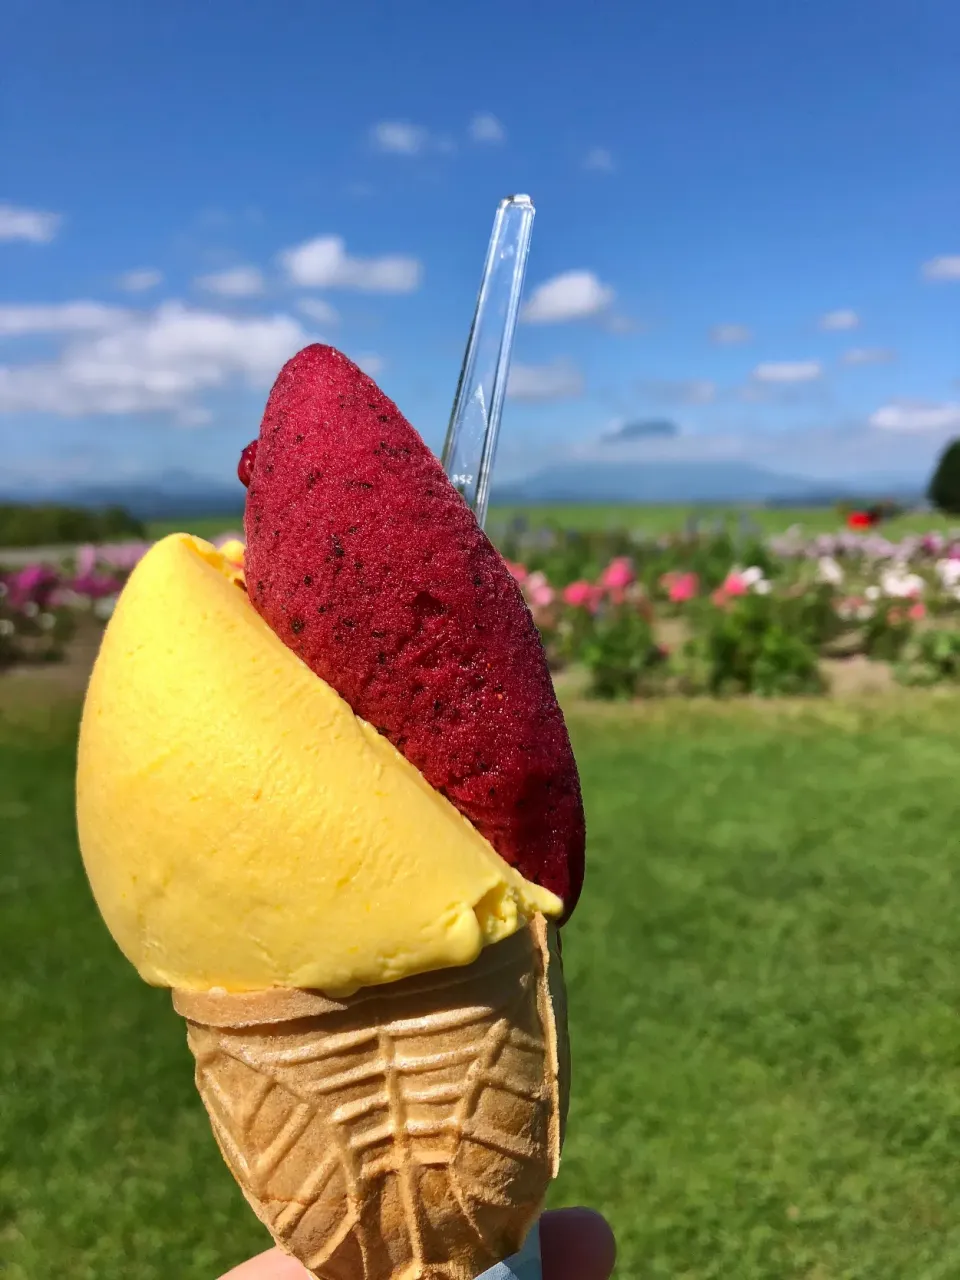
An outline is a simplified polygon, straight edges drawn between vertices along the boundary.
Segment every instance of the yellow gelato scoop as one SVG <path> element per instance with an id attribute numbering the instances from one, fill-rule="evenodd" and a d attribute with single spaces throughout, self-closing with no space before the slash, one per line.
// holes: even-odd
<path id="1" fill-rule="evenodd" d="M 177 533 L 158 542 L 135 568 L 117 603 L 91 677 L 80 732 L 76 810 L 82 854 L 98 906 L 119 947 L 147 982 L 190 990 L 313 987 L 338 995 L 434 969 L 471 963 L 483 947 L 514 932 L 537 911 L 556 918 L 563 912 L 560 898 L 522 878 L 420 773 L 273 634 L 248 602 L 234 547 L 229 558 L 201 540 Z"/>

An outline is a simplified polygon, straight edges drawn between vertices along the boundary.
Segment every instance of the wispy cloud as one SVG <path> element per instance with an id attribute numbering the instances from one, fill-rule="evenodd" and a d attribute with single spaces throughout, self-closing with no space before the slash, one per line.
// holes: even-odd
<path id="1" fill-rule="evenodd" d="M 745 343 L 751 340 L 753 336 L 752 330 L 745 325 L 734 323 L 723 323 L 714 326 L 710 331 L 710 340 L 717 345 L 733 345 Z"/>
<path id="2" fill-rule="evenodd" d="M 253 297 L 264 293 L 265 283 L 262 272 L 255 266 L 241 265 L 218 272 L 201 276 L 194 281 L 197 286 L 206 291 L 220 296 L 234 298 Z"/>
<path id="3" fill-rule="evenodd" d="M 820 317 L 819 328 L 825 331 L 847 331 L 857 328 L 861 322 L 857 313 L 851 309 L 839 309 L 828 312 Z"/>
<path id="4" fill-rule="evenodd" d="M 49 305 L 40 304 L 0 305 L 0 336 L 10 337 L 45 334 L 92 333 L 115 328 L 128 322 L 133 313 L 125 309 L 91 301 L 76 301 Z"/>
<path id="5" fill-rule="evenodd" d="M 850 366 L 863 366 L 887 364 L 896 360 L 896 351 L 886 348 L 852 348 L 843 354 L 842 359 L 843 363 Z"/>
<path id="6" fill-rule="evenodd" d="M 383 370 L 385 363 L 383 357 L 375 353 L 362 353 L 353 357 L 354 363 L 358 365 L 361 369 L 371 377 L 375 377 Z"/>
<path id="7" fill-rule="evenodd" d="M 148 291 L 161 283 L 164 275 L 158 270 L 153 268 L 136 268 L 123 273 L 117 280 L 117 286 L 127 292 L 135 293 Z"/>
<path id="8" fill-rule="evenodd" d="M 25 241 L 39 244 L 48 243 L 54 239 L 62 222 L 62 216 L 56 213 L 17 206 L 7 203 L 0 203 L 0 241 Z"/>
<path id="9" fill-rule="evenodd" d="M 505 129 L 497 117 L 490 113 L 482 112 L 474 115 L 470 122 L 468 131 L 471 139 L 476 143 L 497 144 L 504 142 L 506 137 Z"/>
<path id="10" fill-rule="evenodd" d="M 296 320 L 286 315 L 240 318 L 170 302 L 149 313 L 102 314 L 98 323 L 79 324 L 83 310 L 99 304 L 79 303 L 33 311 L 48 311 L 46 332 L 60 331 L 73 334 L 56 360 L 0 367 L 0 412 L 42 412 L 68 417 L 95 414 L 124 415 L 165 411 L 177 413 L 181 424 L 195 423 L 201 409 L 192 402 L 198 393 L 220 387 L 236 379 L 258 387 L 268 385 L 284 362 L 307 342 L 308 336 Z M 35 316 L 35 327 L 43 317 Z"/>
<path id="11" fill-rule="evenodd" d="M 594 146 L 586 153 L 583 163 L 584 168 L 589 171 L 605 173 L 612 173 L 615 169 L 614 157 L 609 149 L 601 146 Z"/>
<path id="12" fill-rule="evenodd" d="M 677 424 L 667 419 L 653 419 L 629 420 L 617 419 L 607 427 L 600 437 L 600 443 L 609 446 L 629 443 L 641 440 L 672 438 L 679 434 L 679 428 Z"/>
<path id="13" fill-rule="evenodd" d="M 922 268 L 923 277 L 931 281 L 960 281 L 960 254 L 936 257 L 926 262 Z"/>
<path id="14" fill-rule="evenodd" d="M 883 406 L 870 416 L 870 425 L 881 430 L 905 432 L 930 432 L 960 429 L 960 402 L 933 403 L 918 401 L 901 400 Z"/>
<path id="15" fill-rule="evenodd" d="M 537 402 L 571 399 L 581 395 L 584 387 L 583 376 L 574 364 L 566 361 L 556 361 L 550 364 L 532 365 L 514 363 L 511 368 L 507 393 L 510 398 L 518 401 Z"/>
<path id="16" fill-rule="evenodd" d="M 300 298 L 297 303 L 298 310 L 310 319 L 322 324 L 330 326 L 338 324 L 340 320 L 340 315 L 332 305 L 323 298 Z"/>
<path id="17" fill-rule="evenodd" d="M 584 270 L 572 270 L 549 279 L 534 289 L 522 313 L 522 318 L 529 323 L 555 323 L 587 318 L 607 312 L 616 295 L 611 287 L 602 283 L 593 272 Z"/>
<path id="18" fill-rule="evenodd" d="M 407 156 L 416 156 L 426 149 L 430 135 L 426 128 L 404 121 L 380 121 L 371 127 L 371 140 L 375 148 L 384 152 Z"/>
<path id="19" fill-rule="evenodd" d="M 713 402 L 717 395 L 717 387 L 713 381 L 705 379 L 650 379 L 637 382 L 638 393 L 649 401 L 665 405 L 701 405 Z"/>
<path id="20" fill-rule="evenodd" d="M 401 294 L 413 292 L 420 286 L 423 268 L 418 260 L 410 256 L 392 255 L 366 258 L 349 256 L 342 237 L 330 235 L 318 237 L 283 251 L 278 258 L 291 284 L 309 288 L 335 288 L 387 294 Z"/>
<path id="21" fill-rule="evenodd" d="M 817 381 L 822 375 L 822 366 L 819 361 L 806 360 L 789 362 L 767 362 L 757 365 L 752 374 L 753 379 L 758 383 L 788 385 Z"/>

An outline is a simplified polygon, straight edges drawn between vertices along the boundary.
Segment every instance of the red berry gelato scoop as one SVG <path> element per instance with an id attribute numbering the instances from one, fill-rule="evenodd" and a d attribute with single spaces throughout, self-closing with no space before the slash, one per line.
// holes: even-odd
<path id="1" fill-rule="evenodd" d="M 370 378 L 336 349 L 313 344 L 286 363 L 270 394 L 256 447 L 247 446 L 240 474 L 247 484 L 245 576 L 251 602 L 278 637 L 400 751 L 524 877 L 560 895 L 568 917 L 579 896 L 583 877 L 585 826 L 577 769 L 536 626 L 506 565 L 419 435 Z"/>

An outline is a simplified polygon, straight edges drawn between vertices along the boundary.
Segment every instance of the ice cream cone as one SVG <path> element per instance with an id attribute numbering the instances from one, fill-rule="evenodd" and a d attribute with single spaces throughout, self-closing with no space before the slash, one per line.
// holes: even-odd
<path id="1" fill-rule="evenodd" d="M 470 1280 L 519 1249 L 540 1211 L 549 1182 L 558 1168 L 570 1084 L 565 1000 L 556 929 L 538 916 L 527 928 L 484 950 L 473 964 L 363 989 L 347 999 L 331 999 L 316 991 L 282 989 L 244 994 L 174 992 L 174 1005 L 188 1023 L 188 1042 L 196 1060 L 196 1081 L 221 1151 L 250 1204 L 279 1244 L 323 1280 Z"/>

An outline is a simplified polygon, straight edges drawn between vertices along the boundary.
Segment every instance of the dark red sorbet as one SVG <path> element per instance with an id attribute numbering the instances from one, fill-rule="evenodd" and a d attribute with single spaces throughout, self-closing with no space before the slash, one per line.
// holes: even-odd
<path id="1" fill-rule="evenodd" d="M 508 569 L 420 436 L 370 378 L 334 348 L 314 344 L 299 353 L 281 372 L 269 398 L 255 454 L 251 458 L 245 518 L 245 575 L 250 601 L 282 641 L 383 735 L 526 877 L 560 895 L 569 916 L 581 890 L 586 832 L 577 769 L 536 626 Z"/>
<path id="2" fill-rule="evenodd" d="M 237 470 L 238 478 L 245 488 L 249 488 L 251 478 L 258 447 L 258 441 L 254 440 L 245 447 L 241 454 Z"/>

